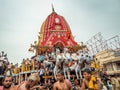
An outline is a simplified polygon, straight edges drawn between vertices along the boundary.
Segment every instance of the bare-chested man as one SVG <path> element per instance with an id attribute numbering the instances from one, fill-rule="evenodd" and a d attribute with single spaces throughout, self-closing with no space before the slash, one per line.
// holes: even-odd
<path id="1" fill-rule="evenodd" d="M 53 89 L 54 90 L 72 90 L 72 85 L 70 81 L 69 80 L 65 80 L 64 77 L 64 72 L 63 71 L 59 71 L 57 74 L 57 80 L 58 80 L 55 84 L 54 82 Z"/>
<path id="2" fill-rule="evenodd" d="M 3 83 L 2 81 L 3 86 L 0 86 L 0 90 L 13 90 L 13 85 L 12 87 L 13 81 L 12 76 L 5 76 L 3 79 Z"/>
<path id="3" fill-rule="evenodd" d="M 89 69 L 85 69 L 83 72 L 83 77 L 84 77 L 82 82 L 81 89 L 82 90 L 87 90 L 85 89 L 90 90 L 100 90 L 99 87 L 100 85 L 98 84 L 100 84 L 97 77 L 96 77 L 92 75 L 90 70 Z"/>
<path id="4" fill-rule="evenodd" d="M 31 88 L 35 86 L 36 84 L 37 86 L 40 80 L 39 75 L 36 73 L 34 73 L 30 75 L 27 81 L 23 82 L 19 85 L 18 84 L 17 90 L 31 90 Z"/>

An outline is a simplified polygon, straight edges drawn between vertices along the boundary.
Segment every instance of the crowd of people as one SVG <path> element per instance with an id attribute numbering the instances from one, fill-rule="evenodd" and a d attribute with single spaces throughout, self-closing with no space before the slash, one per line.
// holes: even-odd
<path id="1" fill-rule="evenodd" d="M 5 72 L 7 68 L 9 68 L 10 65 L 7 57 L 7 53 L 6 55 L 3 51 L 0 53 L 0 75 L 3 75 Z"/>
<path id="2" fill-rule="evenodd" d="M 92 90 L 120 90 L 120 77 L 117 75 L 106 75 L 108 74 L 104 72 L 100 63 L 95 56 L 91 56 L 87 50 L 87 49 L 72 51 L 74 50 L 70 50 L 67 48 L 65 48 L 62 50 L 58 48 L 54 48 L 52 52 L 42 52 L 30 58 L 24 59 L 23 60 L 20 66 L 18 66 L 18 64 L 13 65 L 12 63 L 9 63 L 7 56 L 8 55 L 3 52 L 1 52 L 0 57 L 0 74 L 4 76 L 2 80 L 2 87 L 0 87 L 0 90 L 87 90 L 85 89 Z M 19 76 L 21 75 L 22 77 Z"/>

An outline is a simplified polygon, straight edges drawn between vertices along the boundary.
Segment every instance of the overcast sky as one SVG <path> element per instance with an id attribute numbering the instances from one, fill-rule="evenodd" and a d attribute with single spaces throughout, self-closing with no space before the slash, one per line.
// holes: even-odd
<path id="1" fill-rule="evenodd" d="M 120 35 L 120 0 L 0 0 L 0 51 L 5 51 L 8 55 L 10 62 L 17 63 L 21 63 L 22 59 L 25 58 L 29 58 L 35 54 L 28 51 L 31 43 L 38 40 L 37 36 L 41 26 L 43 22 L 52 11 L 51 4 L 55 5 L 54 6 L 55 11 L 60 15 L 64 16 L 64 17 L 70 26 L 71 29 L 76 41 L 81 43 L 81 41 L 85 42 L 91 38 L 93 36 L 99 32 L 101 32 L 105 39 L 108 39 L 116 35 Z"/>

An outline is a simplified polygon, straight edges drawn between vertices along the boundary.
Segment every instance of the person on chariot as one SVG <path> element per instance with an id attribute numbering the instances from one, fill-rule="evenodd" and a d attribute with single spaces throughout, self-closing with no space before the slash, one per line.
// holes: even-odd
<path id="1" fill-rule="evenodd" d="M 25 60 L 24 58 L 21 64 L 21 72 L 25 72 Z"/>
<path id="2" fill-rule="evenodd" d="M 30 61 L 28 57 L 25 61 L 25 69 L 26 71 L 30 71 L 31 62 Z"/>

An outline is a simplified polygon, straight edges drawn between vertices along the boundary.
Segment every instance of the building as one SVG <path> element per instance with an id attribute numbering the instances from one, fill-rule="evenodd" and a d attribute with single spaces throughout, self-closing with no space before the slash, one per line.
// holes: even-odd
<path id="1" fill-rule="evenodd" d="M 107 50 L 105 50 L 97 53 L 96 56 L 96 57 L 100 62 L 100 63 L 103 67 L 103 71 L 104 69 L 107 73 L 107 74 L 111 75 L 116 74 L 120 74 L 120 49 L 114 50 L 114 51 L 111 49 Z"/>
<path id="2" fill-rule="evenodd" d="M 107 40 L 103 37 L 101 33 L 99 32 L 86 42 L 87 48 L 88 46 L 89 51 L 91 54 L 96 56 L 96 57 L 99 61 L 102 66 L 103 66 L 103 70 L 106 71 L 107 71 L 108 74 L 120 74 L 120 43 L 119 36 L 117 35 Z"/>

